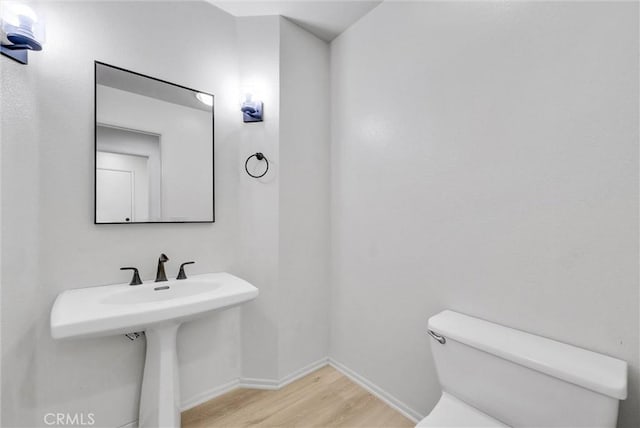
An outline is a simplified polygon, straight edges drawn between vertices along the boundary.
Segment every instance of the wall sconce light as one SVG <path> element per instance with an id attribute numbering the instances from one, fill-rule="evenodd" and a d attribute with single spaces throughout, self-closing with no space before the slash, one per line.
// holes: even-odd
<path id="1" fill-rule="evenodd" d="M 44 26 L 38 21 L 38 17 L 30 7 L 24 4 L 16 2 L 6 2 L 0 11 L 0 53 L 14 60 L 23 64 L 28 64 L 28 50 L 37 51 L 42 50 L 42 45 L 44 41 Z"/>
<path id="2" fill-rule="evenodd" d="M 252 100 L 252 94 L 246 93 L 244 99 L 242 102 L 241 110 L 243 113 L 243 122 L 247 123 L 252 122 L 259 122 L 263 121 L 263 102 L 258 100 Z"/>

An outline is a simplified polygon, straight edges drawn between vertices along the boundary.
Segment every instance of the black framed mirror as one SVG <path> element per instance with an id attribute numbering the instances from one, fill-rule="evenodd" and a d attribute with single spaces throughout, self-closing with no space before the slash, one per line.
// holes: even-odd
<path id="1" fill-rule="evenodd" d="M 157 223 L 214 223 L 214 95 L 96 61 L 95 66 L 95 185 L 94 224 Z"/>

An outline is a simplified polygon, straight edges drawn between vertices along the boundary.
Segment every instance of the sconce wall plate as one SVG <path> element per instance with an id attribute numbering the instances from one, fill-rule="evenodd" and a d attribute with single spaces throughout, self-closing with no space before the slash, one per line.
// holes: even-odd
<path id="1" fill-rule="evenodd" d="M 10 49 L 16 45 L 5 46 L 0 44 L 0 53 L 22 64 L 28 64 L 28 49 Z"/>
<path id="2" fill-rule="evenodd" d="M 242 105 L 241 110 L 243 113 L 243 122 L 247 123 L 256 122 L 263 122 L 263 103 L 260 101 L 245 101 Z"/>

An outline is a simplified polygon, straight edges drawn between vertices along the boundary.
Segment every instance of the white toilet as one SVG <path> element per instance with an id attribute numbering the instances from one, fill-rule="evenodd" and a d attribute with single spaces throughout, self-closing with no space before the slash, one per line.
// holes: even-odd
<path id="1" fill-rule="evenodd" d="M 432 337 L 431 346 L 442 391 L 441 398 L 429 415 L 418 423 L 417 427 L 539 427 L 574 428 L 585 427 L 612 428 L 616 426 L 619 402 L 627 397 L 627 365 L 625 361 L 447 310 L 429 318 L 429 333 Z"/>

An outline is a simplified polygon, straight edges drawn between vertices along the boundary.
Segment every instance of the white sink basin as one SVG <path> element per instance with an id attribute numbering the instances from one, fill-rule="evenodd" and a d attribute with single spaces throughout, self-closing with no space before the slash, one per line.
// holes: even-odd
<path id="1" fill-rule="evenodd" d="M 209 281 L 195 280 L 189 280 L 185 281 L 171 281 L 171 283 L 163 284 L 153 283 L 153 285 L 147 284 L 147 286 L 137 287 L 133 290 L 125 289 L 120 292 L 109 295 L 102 299 L 101 303 L 110 304 L 137 304 L 161 301 L 192 296 L 198 296 L 203 293 L 212 292 L 220 288 L 220 284 Z"/>
<path id="2" fill-rule="evenodd" d="M 180 427 L 179 388 L 176 347 L 176 335 L 180 323 L 205 315 L 211 311 L 225 309 L 256 298 L 259 290 L 247 282 L 228 273 L 214 273 L 193 276 L 185 280 L 174 280 L 163 282 L 146 282 L 142 285 L 134 286 L 120 284 L 69 290 L 58 295 L 51 312 L 51 334 L 55 339 L 105 336 L 142 331 L 146 333 L 147 349 L 140 404 L 139 427 Z"/>
<path id="3" fill-rule="evenodd" d="M 120 284 L 69 290 L 62 293 L 56 299 L 51 314 L 51 330 L 53 338 L 92 337 L 126 333 L 145 330 L 150 326 L 167 321 L 175 321 L 180 322 L 197 317 L 208 311 L 230 307 L 255 298 L 259 290 L 247 282 L 228 273 L 212 273 L 214 274 L 194 275 L 185 280 L 173 280 L 165 282 L 146 282 L 142 285 L 136 286 Z M 160 287 L 170 288 L 155 290 Z"/>

